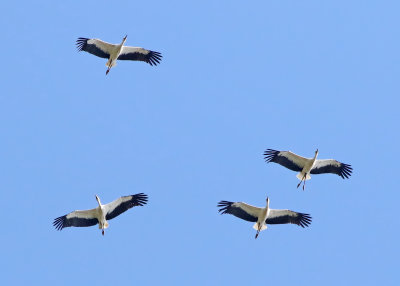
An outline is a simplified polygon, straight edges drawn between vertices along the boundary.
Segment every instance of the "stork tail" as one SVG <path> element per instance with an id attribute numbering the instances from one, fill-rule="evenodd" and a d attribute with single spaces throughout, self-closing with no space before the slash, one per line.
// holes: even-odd
<path id="1" fill-rule="evenodd" d="M 296 176 L 300 181 L 304 180 L 306 181 L 307 180 L 311 179 L 311 177 L 308 173 L 305 177 L 305 179 L 304 178 L 304 174 L 301 172 L 296 175 Z"/>
<path id="2" fill-rule="evenodd" d="M 259 228 L 258 223 L 255 223 L 253 226 L 254 229 L 258 231 Z M 267 225 L 265 224 L 263 224 L 260 230 L 261 231 L 267 229 Z"/>

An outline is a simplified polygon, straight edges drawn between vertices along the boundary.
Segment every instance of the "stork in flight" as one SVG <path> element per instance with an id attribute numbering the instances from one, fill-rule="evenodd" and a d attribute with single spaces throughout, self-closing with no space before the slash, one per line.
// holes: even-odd
<path id="1" fill-rule="evenodd" d="M 279 151 L 271 149 L 267 149 L 264 153 L 264 159 L 268 162 L 274 162 L 279 164 L 291 170 L 299 172 L 296 177 L 301 181 L 297 186 L 297 189 L 303 181 L 303 191 L 305 188 L 305 181 L 311 179 L 310 174 L 317 174 L 332 173 L 338 175 L 344 179 L 351 177 L 352 169 L 351 165 L 343 163 L 333 159 L 327 159 L 317 160 L 318 153 L 318 149 L 316 150 L 313 158 L 305 158 L 293 153 L 290 151 Z"/>
<path id="2" fill-rule="evenodd" d="M 66 227 L 84 227 L 93 226 L 99 223 L 99 229 L 102 229 L 102 235 L 104 235 L 104 229 L 108 228 L 109 224 L 106 220 L 111 220 L 129 209 L 136 206 L 142 206 L 146 204 L 148 199 L 147 195 L 143 193 L 139 193 L 134 195 L 124 196 L 117 199 L 110 203 L 102 205 L 100 199 L 97 195 L 95 196 L 99 206 L 96 208 L 88 210 L 77 210 L 70 213 L 66 215 L 59 217 L 54 220 L 53 224 L 57 230 L 61 230 Z"/>
<path id="3" fill-rule="evenodd" d="M 105 75 L 107 75 L 112 67 L 116 65 L 116 60 L 124 60 L 143 61 L 151 65 L 156 65 L 160 63 L 162 57 L 161 53 L 149 50 L 143 48 L 137 47 L 123 46 L 128 36 L 125 36 L 120 44 L 112 44 L 102 41 L 98 39 L 78 38 L 76 44 L 79 51 L 85 51 L 92 54 L 102 58 L 107 58 L 108 60 L 106 64 L 108 68 Z"/>
<path id="4" fill-rule="evenodd" d="M 309 214 L 300 213 L 289 210 L 269 209 L 269 199 L 267 196 L 266 203 L 266 207 L 264 208 L 256 207 L 242 202 L 238 202 L 220 201 L 217 207 L 220 207 L 219 212 L 222 214 L 231 214 L 235 216 L 244 220 L 252 222 L 256 222 L 253 227 L 257 232 L 255 236 L 256 239 L 261 231 L 267 229 L 267 224 L 296 224 L 304 228 L 310 224 L 312 219 Z"/>

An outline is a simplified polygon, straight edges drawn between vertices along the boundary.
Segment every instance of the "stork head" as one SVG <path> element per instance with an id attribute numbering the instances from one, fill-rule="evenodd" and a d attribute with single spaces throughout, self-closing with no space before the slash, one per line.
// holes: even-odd
<path id="1" fill-rule="evenodd" d="M 123 39 L 123 44 L 126 40 L 127 38 L 127 34 Z"/>
<path id="2" fill-rule="evenodd" d="M 266 199 L 267 208 L 268 206 L 269 208 L 269 203 L 270 201 L 268 196 Z"/>
<path id="3" fill-rule="evenodd" d="M 318 150 L 317 148 L 315 152 L 315 158 L 317 156 L 319 151 Z"/>

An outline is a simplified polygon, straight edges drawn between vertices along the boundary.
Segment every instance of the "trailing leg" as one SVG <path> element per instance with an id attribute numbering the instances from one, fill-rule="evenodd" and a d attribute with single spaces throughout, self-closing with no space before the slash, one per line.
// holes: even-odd
<path id="1" fill-rule="evenodd" d="M 303 181 L 303 179 L 305 184 L 306 173 L 305 175 L 304 173 L 304 175 L 297 186 L 297 188 L 299 188 L 301 184 Z M 304 184 L 303 187 L 304 189 Z"/>

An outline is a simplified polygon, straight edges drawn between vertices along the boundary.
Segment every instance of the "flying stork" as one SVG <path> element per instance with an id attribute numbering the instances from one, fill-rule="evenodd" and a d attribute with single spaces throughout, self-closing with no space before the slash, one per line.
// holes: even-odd
<path id="1" fill-rule="evenodd" d="M 318 153 L 318 149 L 316 150 L 313 158 L 305 158 L 293 153 L 290 151 L 279 151 L 271 149 L 267 149 L 264 153 L 266 162 L 274 162 L 279 164 L 291 170 L 299 172 L 296 177 L 301 181 L 297 186 L 297 189 L 303 181 L 303 191 L 305 188 L 305 181 L 311 179 L 310 174 L 315 174 L 332 173 L 338 175 L 344 179 L 351 177 L 352 169 L 351 165 L 343 163 L 333 159 L 329 159 L 317 160 Z"/>
<path id="2" fill-rule="evenodd" d="M 143 48 L 137 47 L 123 46 L 127 38 L 127 34 L 122 40 L 121 44 L 111 44 L 98 39 L 78 38 L 76 42 L 77 47 L 79 51 L 85 51 L 99 57 L 108 59 L 106 65 L 108 68 L 105 75 L 107 75 L 112 67 L 116 65 L 116 60 L 124 60 L 143 61 L 151 65 L 156 65 L 160 63 L 162 57 L 161 53 L 149 50 Z"/>
<path id="3" fill-rule="evenodd" d="M 257 232 L 255 236 L 256 239 L 261 231 L 267 229 L 267 224 L 296 224 L 304 228 L 310 224 L 312 219 L 309 214 L 300 213 L 289 210 L 269 209 L 269 199 L 267 196 L 266 203 L 266 207 L 264 208 L 257 207 L 247 204 L 243 202 L 238 202 L 220 201 L 217 207 L 220 207 L 219 212 L 222 214 L 231 214 L 235 216 L 244 220 L 252 222 L 256 222 L 253 227 Z"/>
<path id="4" fill-rule="evenodd" d="M 143 193 L 133 195 L 123 196 L 117 199 L 110 203 L 102 205 L 100 199 L 97 195 L 95 196 L 99 206 L 96 208 L 88 210 L 77 210 L 70 213 L 66 215 L 59 217 L 54 220 L 53 224 L 57 230 L 61 230 L 66 227 L 84 227 L 93 226 L 99 223 L 99 229 L 102 229 L 102 235 L 104 235 L 104 229 L 108 228 L 109 224 L 106 220 L 111 220 L 129 209 L 136 206 L 142 206 L 146 204 L 148 199 L 147 195 Z"/>

